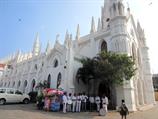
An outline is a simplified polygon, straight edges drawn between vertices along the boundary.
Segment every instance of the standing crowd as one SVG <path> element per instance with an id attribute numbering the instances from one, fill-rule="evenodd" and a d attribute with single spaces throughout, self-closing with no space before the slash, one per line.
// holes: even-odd
<path id="1" fill-rule="evenodd" d="M 97 111 L 99 112 L 102 107 L 107 113 L 108 108 L 107 110 L 108 103 L 109 105 L 108 99 L 104 94 L 102 97 L 96 96 L 92 96 L 92 95 L 88 97 L 85 93 L 77 93 L 79 94 L 74 93 L 73 95 L 70 93 L 68 94 L 65 92 L 62 98 L 63 105 L 62 109 L 63 107 L 63 113 L 70 112 L 86 112 L 87 110 L 92 111 Z"/>

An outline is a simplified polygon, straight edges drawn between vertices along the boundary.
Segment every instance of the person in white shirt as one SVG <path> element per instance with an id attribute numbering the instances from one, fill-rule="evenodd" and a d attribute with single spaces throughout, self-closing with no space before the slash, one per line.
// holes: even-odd
<path id="1" fill-rule="evenodd" d="M 67 101 L 67 93 L 65 92 L 63 96 L 63 113 L 66 113 L 66 109 Z"/>
<path id="2" fill-rule="evenodd" d="M 72 97 L 70 92 L 69 95 L 67 97 L 67 111 L 70 112 L 71 112 L 72 101 Z"/>
<path id="3" fill-rule="evenodd" d="M 108 98 L 104 95 L 103 94 L 102 101 L 102 106 L 104 110 L 105 108 L 105 112 L 109 111 L 108 110 L 107 108 L 109 103 L 108 100 Z"/>
<path id="4" fill-rule="evenodd" d="M 79 93 L 77 97 L 77 103 L 76 108 L 76 112 L 80 112 L 81 106 L 81 94 Z"/>
<path id="5" fill-rule="evenodd" d="M 87 95 L 84 93 L 83 92 L 82 97 L 81 103 L 82 111 L 87 111 L 86 107 L 87 103 L 87 99 L 88 99 Z"/>
<path id="6" fill-rule="evenodd" d="M 72 97 L 72 112 L 76 112 L 75 111 L 77 100 L 76 94 L 74 92 L 74 95 Z"/>
<path id="7" fill-rule="evenodd" d="M 95 100 L 94 101 L 94 96 L 91 95 L 89 98 L 90 104 L 90 111 L 93 111 Z"/>
<path id="8" fill-rule="evenodd" d="M 95 98 L 95 102 L 97 106 L 97 110 L 99 113 L 100 107 L 100 105 L 101 101 L 99 96 L 96 96 Z"/>

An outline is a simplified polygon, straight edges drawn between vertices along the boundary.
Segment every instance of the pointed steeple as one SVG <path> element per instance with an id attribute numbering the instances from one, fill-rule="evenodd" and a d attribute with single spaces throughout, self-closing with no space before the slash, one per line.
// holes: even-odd
<path id="1" fill-rule="evenodd" d="M 46 52 L 45 50 L 46 54 L 49 54 L 51 49 L 51 45 L 49 40 L 47 43 Z"/>
<path id="2" fill-rule="evenodd" d="M 101 31 L 102 27 L 102 25 L 99 17 L 98 19 L 98 26 L 97 31 Z"/>
<path id="3" fill-rule="evenodd" d="M 56 38 L 55 44 L 59 44 L 59 40 L 60 34 L 58 34 L 57 33 Z"/>
<path id="4" fill-rule="evenodd" d="M 68 43 L 69 49 L 72 45 L 72 34 L 70 34 L 69 37 Z"/>
<path id="5" fill-rule="evenodd" d="M 68 30 L 66 30 L 65 39 L 64 43 L 67 47 L 68 44 L 69 36 Z"/>
<path id="6" fill-rule="evenodd" d="M 141 22 L 137 21 L 137 29 L 141 29 L 140 23 Z"/>
<path id="7" fill-rule="evenodd" d="M 39 55 L 40 51 L 40 47 L 41 45 L 40 46 L 39 34 L 37 33 L 34 43 L 33 48 L 33 56 L 35 56 Z"/>
<path id="8" fill-rule="evenodd" d="M 91 25 L 91 29 L 90 33 L 92 33 L 96 32 L 95 26 L 94 17 L 92 17 Z"/>
<path id="9" fill-rule="evenodd" d="M 80 28 L 78 23 L 77 27 L 76 38 L 76 40 L 79 40 L 80 38 Z"/>

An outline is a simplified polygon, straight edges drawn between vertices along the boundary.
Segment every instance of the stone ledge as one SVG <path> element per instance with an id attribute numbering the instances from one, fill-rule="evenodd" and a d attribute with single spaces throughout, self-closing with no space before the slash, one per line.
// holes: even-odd
<path id="1" fill-rule="evenodd" d="M 154 107 L 154 104 L 148 104 L 138 107 L 137 108 L 138 111 L 143 111 L 148 110 Z"/>

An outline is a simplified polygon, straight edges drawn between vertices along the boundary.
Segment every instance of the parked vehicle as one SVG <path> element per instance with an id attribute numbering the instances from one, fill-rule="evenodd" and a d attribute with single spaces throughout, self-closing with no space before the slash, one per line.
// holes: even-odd
<path id="1" fill-rule="evenodd" d="M 0 88 L 0 104 L 10 103 L 14 103 L 23 102 L 24 104 L 28 104 L 29 103 L 30 99 L 29 95 L 25 94 L 20 91 L 16 89 L 10 88 Z"/>

